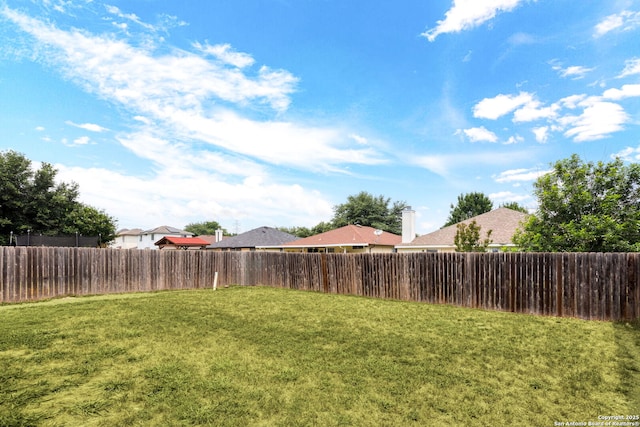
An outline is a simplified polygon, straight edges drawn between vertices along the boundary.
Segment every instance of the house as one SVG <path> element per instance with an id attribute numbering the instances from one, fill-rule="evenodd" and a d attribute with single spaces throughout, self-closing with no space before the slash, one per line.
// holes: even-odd
<path id="1" fill-rule="evenodd" d="M 258 249 L 263 250 L 277 250 L 272 248 L 297 239 L 298 237 L 274 228 L 263 226 L 232 237 L 228 237 L 207 246 L 207 249 L 219 251 L 254 251 Z"/>
<path id="2" fill-rule="evenodd" d="M 144 230 L 137 228 L 132 229 L 122 229 L 116 232 L 116 237 L 110 245 L 110 247 L 118 249 L 136 249 L 138 245 L 140 233 Z"/>
<path id="3" fill-rule="evenodd" d="M 528 214 L 506 208 L 499 208 L 471 218 L 461 222 L 469 225 L 473 220 L 480 228 L 481 239 L 485 239 L 488 230 L 493 230 L 490 239 L 492 242 L 487 249 L 490 251 L 496 251 L 506 248 L 515 248 L 512 239 L 516 231 L 527 218 Z M 455 224 L 424 235 L 420 236 L 409 242 L 404 242 L 396 246 L 397 252 L 454 252 L 455 248 L 454 239 L 457 232 L 457 224 Z"/>
<path id="4" fill-rule="evenodd" d="M 179 249 L 183 250 L 192 249 L 205 249 L 209 243 L 207 241 L 197 237 L 184 237 L 164 236 L 154 244 L 160 249 Z"/>
<path id="5" fill-rule="evenodd" d="M 286 252 L 313 252 L 336 253 L 369 253 L 394 252 L 394 246 L 401 243 L 401 236 L 367 226 L 353 225 L 348 225 L 343 227 L 305 238 L 289 242 L 269 249 L 279 249 Z"/>
<path id="6" fill-rule="evenodd" d="M 213 244 L 214 243 L 219 242 L 228 237 L 223 236 L 223 230 L 219 229 L 217 230 L 216 230 L 214 235 L 198 235 L 197 237 L 203 240 L 207 241 L 207 245 Z"/>
<path id="7" fill-rule="evenodd" d="M 138 249 L 159 249 L 155 244 L 156 242 L 164 237 L 181 237 L 185 238 L 194 236 L 192 233 L 169 226 L 161 226 L 159 227 L 141 232 L 138 236 Z"/>

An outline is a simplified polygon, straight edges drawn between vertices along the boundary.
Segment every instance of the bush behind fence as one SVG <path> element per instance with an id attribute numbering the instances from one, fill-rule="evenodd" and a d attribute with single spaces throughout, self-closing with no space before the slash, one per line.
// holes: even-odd
<path id="1" fill-rule="evenodd" d="M 23 302 L 65 296 L 180 289 L 211 288 L 217 271 L 218 286 L 237 285 L 262 285 L 312 291 L 453 305 L 514 312 L 604 320 L 630 320 L 640 318 L 640 253 L 423 253 L 395 254 L 320 254 L 252 252 L 174 251 L 94 249 L 86 248 L 0 247 L 0 302 Z"/>

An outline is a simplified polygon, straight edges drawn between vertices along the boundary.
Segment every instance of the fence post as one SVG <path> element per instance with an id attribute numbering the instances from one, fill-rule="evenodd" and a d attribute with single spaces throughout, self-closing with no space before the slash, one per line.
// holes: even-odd
<path id="1" fill-rule="evenodd" d="M 219 279 L 226 288 L 230 282 L 247 286 L 261 284 L 298 289 L 404 299 L 435 303 L 447 303 L 462 306 L 559 316 L 612 320 L 632 320 L 640 317 L 640 255 L 636 254 L 494 254 L 325 254 L 277 254 L 233 252 L 214 254 L 205 262 L 189 256 L 194 254 L 151 251 L 101 249 L 0 247 L 0 302 L 34 301 L 41 298 L 92 293 L 125 292 L 196 287 L 201 287 L 205 277 L 213 273 L 213 290 L 217 289 Z"/>
<path id="2" fill-rule="evenodd" d="M 328 293 L 329 289 L 328 278 L 328 270 L 326 257 L 326 253 L 322 252 L 321 255 L 322 281 L 323 289 L 324 293 Z"/>

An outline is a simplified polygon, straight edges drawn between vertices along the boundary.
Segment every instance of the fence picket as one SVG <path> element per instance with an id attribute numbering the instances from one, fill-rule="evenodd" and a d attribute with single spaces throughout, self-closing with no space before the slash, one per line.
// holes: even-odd
<path id="1" fill-rule="evenodd" d="M 591 254 L 479 253 L 339 254 L 297 254 L 258 252 L 148 251 L 79 248 L 23 247 L 0 247 L 0 303 L 31 301 L 61 296 L 211 287 L 214 274 L 218 271 L 218 286 L 239 285 L 265 285 L 311 291 L 428 302 L 515 312 L 605 320 L 627 320 L 640 318 L 640 254 Z"/>

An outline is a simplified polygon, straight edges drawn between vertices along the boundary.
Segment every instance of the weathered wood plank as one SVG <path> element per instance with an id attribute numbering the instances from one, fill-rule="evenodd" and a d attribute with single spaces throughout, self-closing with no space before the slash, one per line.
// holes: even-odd
<path id="1" fill-rule="evenodd" d="M 169 251 L 149 251 L 77 248 L 1 247 L 0 252 L 0 302 L 31 301 L 58 296 L 147 291 L 167 289 L 195 289 L 212 287 L 213 275 L 218 271 L 218 287 L 231 284 L 275 286 L 303 290 L 448 304 L 468 307 L 603 320 L 628 320 L 640 317 L 640 254 L 592 254 L 478 253 L 344 254 L 332 253 L 328 254 L 245 252 Z"/>

